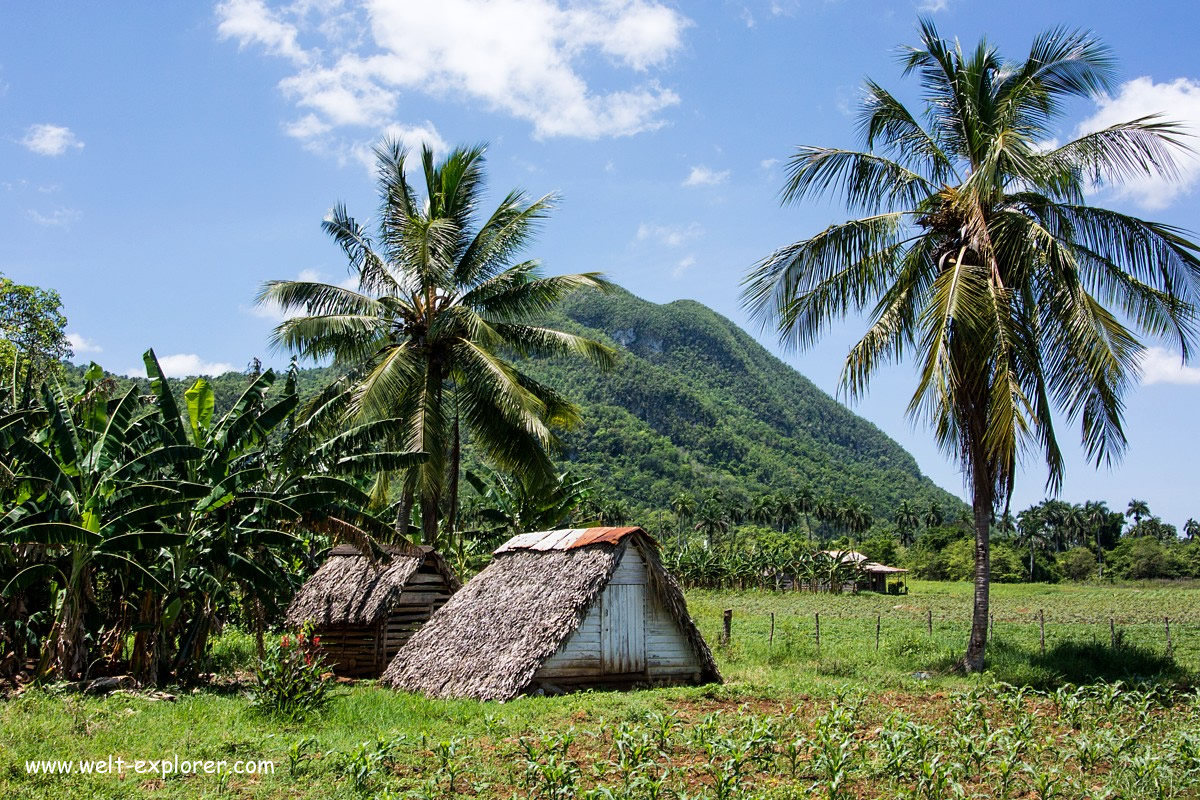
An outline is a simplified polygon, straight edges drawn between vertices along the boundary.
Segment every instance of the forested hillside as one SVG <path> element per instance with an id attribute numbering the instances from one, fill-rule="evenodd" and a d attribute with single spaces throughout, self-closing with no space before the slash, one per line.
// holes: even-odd
<path id="1" fill-rule="evenodd" d="M 557 325 L 617 345 L 623 356 L 617 369 L 605 375 L 580 362 L 557 359 L 534 364 L 528 371 L 535 377 L 561 389 L 584 408 L 585 425 L 565 435 L 567 458 L 582 473 L 633 503 L 664 509 L 675 492 L 716 486 L 730 494 L 810 486 L 816 494 L 855 496 L 870 505 L 877 516 L 890 518 L 897 501 L 958 505 L 958 501 L 922 476 L 913 457 L 876 427 L 853 413 L 766 350 L 734 323 L 699 303 L 685 300 L 659 306 L 622 291 L 614 294 L 580 293 L 563 305 Z"/>
<path id="2" fill-rule="evenodd" d="M 613 294 L 579 293 L 563 306 L 553 324 L 616 345 L 622 356 L 616 369 L 606 375 L 575 359 L 536 360 L 526 365 L 530 375 L 565 393 L 582 407 L 584 424 L 564 434 L 563 463 L 577 475 L 591 477 L 603 497 L 621 500 L 633 509 L 665 509 L 676 492 L 717 488 L 730 497 L 809 486 L 817 495 L 854 496 L 867 503 L 878 518 L 889 518 L 901 498 L 924 506 L 933 500 L 952 508 L 959 502 L 922 476 L 912 456 L 875 426 L 851 412 L 770 353 L 732 322 L 693 300 L 657 305 L 620 291 Z M 247 382 L 243 374 L 230 373 L 213 379 L 218 411 L 229 407 Z M 332 369 L 301 369 L 299 379 L 302 396 L 308 396 L 334 377 Z M 191 380 L 172 380 L 179 397 Z M 82 370 L 72 370 L 68 380 L 77 379 Z"/>

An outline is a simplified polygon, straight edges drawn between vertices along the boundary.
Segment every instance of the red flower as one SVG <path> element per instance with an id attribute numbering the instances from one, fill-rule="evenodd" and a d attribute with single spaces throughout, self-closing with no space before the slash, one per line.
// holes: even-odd
<path id="1" fill-rule="evenodd" d="M 290 637 L 287 635 L 283 635 L 281 639 L 281 646 L 284 648 L 288 648 L 290 645 Z"/>
<path id="2" fill-rule="evenodd" d="M 313 636 L 311 642 L 312 640 L 312 645 L 317 646 L 320 644 L 320 637 L 318 636 Z"/>
<path id="3" fill-rule="evenodd" d="M 312 658 L 311 654 L 307 653 L 304 656 L 306 666 L 312 666 Z"/>

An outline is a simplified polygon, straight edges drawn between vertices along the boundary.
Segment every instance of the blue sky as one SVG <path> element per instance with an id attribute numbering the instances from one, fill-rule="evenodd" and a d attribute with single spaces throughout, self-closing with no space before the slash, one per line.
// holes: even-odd
<path id="1" fill-rule="evenodd" d="M 1192 55 L 1200 11 L 1192 0 L 1149 3 L 804 0 L 680 3 L 647 0 L 371 2 L 231 0 L 220 4 L 129 2 L 118 15 L 104 4 L 24 4 L 10 9 L 0 33 L 0 271 L 16 280 L 56 288 L 63 296 L 78 360 L 94 359 L 116 372 L 135 369 L 149 345 L 179 374 L 243 367 L 254 355 L 281 364 L 265 343 L 275 320 L 252 301 L 263 280 L 308 275 L 343 281 L 346 267 L 318 225 L 333 202 L 343 201 L 361 218 L 376 210 L 366 153 L 381 133 L 439 145 L 488 141 L 492 187 L 561 193 L 561 205 L 532 251 L 553 272 L 599 270 L 650 301 L 695 298 L 744 325 L 737 285 L 746 268 L 771 250 L 844 218 L 836 206 L 778 207 L 782 162 L 797 144 L 852 145 L 858 88 L 868 75 L 912 102 L 916 87 L 899 76 L 894 48 L 914 41 L 917 14 L 930 13 L 943 33 L 972 44 L 983 34 L 1016 59 L 1039 31 L 1060 24 L 1091 28 L 1113 47 L 1121 63 L 1123 87 L 1112 97 L 1077 103 L 1060 136 L 1160 110 L 1200 130 L 1200 68 Z M 1102 498 L 1120 509 L 1134 496 L 1175 525 L 1199 514 L 1200 369 L 1166 350 L 1151 350 L 1142 384 L 1127 400 L 1129 452 L 1118 469 L 1097 471 L 1083 461 L 1073 426 L 1058 430 L 1069 455 L 1064 499 Z M 869 397 L 853 407 L 907 447 L 936 482 L 962 494 L 959 472 L 903 414 L 914 373 L 906 364 L 880 374 Z M 1125 211 L 1200 230 L 1200 160 L 1187 159 L 1179 183 L 1147 182 L 1095 198 Z M 809 352 L 783 356 L 825 390 L 835 392 L 842 358 L 863 324 L 851 319 Z M 1045 471 L 1032 461 L 1017 484 L 1015 508 L 1041 499 Z"/>

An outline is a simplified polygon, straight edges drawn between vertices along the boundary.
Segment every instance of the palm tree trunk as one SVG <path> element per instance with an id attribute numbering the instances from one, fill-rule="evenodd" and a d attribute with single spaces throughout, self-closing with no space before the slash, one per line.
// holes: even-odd
<path id="1" fill-rule="evenodd" d="M 460 475 L 461 450 L 460 425 L 456 393 L 455 398 L 455 416 L 452 436 L 451 461 L 449 479 L 449 499 L 447 515 L 447 528 L 451 537 L 455 537 L 457 530 L 458 500 Z M 454 544 L 461 546 L 461 542 L 457 540 Z"/>
<path id="2" fill-rule="evenodd" d="M 973 465 L 973 504 L 975 535 L 975 559 L 972 628 L 963 665 L 968 672 L 983 672 L 988 629 L 990 578 L 990 555 L 989 532 L 993 502 L 993 484 L 988 474 L 989 470 L 985 459 L 976 459 Z"/>
<path id="3" fill-rule="evenodd" d="M 407 539 L 413 504 L 414 492 L 406 475 L 396 518 L 394 528 L 399 540 L 403 540 Z"/>

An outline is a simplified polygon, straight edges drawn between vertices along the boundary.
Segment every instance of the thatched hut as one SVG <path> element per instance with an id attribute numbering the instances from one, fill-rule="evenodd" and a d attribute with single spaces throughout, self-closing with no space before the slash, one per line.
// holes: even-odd
<path id="1" fill-rule="evenodd" d="M 571 691 L 586 688 L 628 688 L 639 685 L 696 684 L 721 681 L 711 652 L 688 614 L 683 594 L 674 579 L 663 569 L 654 540 L 639 527 L 562 530 L 518 535 L 497 550 L 491 564 L 462 588 L 399 652 L 381 678 L 386 685 L 435 697 L 465 697 L 505 701 L 523 693 Z"/>
<path id="2" fill-rule="evenodd" d="M 334 548 L 325 562 L 301 588 L 286 611 L 286 623 L 297 628 L 311 620 L 321 640 L 320 645 L 335 674 L 348 677 L 377 677 L 403 645 L 439 609 L 447 602 L 460 585 L 451 568 L 439 554 L 429 547 L 385 546 L 383 559 L 366 555 L 353 546 L 343 545 Z"/>

